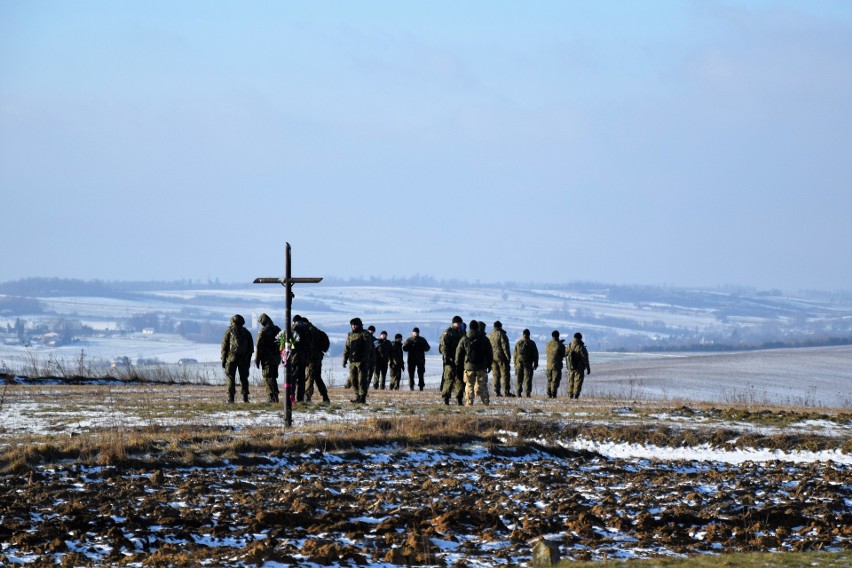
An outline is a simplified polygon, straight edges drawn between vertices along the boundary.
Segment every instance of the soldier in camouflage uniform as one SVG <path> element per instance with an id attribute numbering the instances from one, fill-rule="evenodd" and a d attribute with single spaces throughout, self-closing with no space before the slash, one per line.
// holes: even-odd
<path id="1" fill-rule="evenodd" d="M 561 379 L 563 364 L 563 359 L 565 356 L 565 348 L 564 341 L 560 339 L 559 331 L 555 330 L 552 333 L 552 340 L 546 344 L 546 348 L 547 368 L 546 366 L 547 384 L 547 394 L 549 398 L 556 398 Z"/>
<path id="2" fill-rule="evenodd" d="M 391 378 L 389 386 L 390 390 L 399 390 L 402 373 L 405 369 L 402 335 L 397 332 L 393 342 L 391 342 L 389 361 L 390 374 Z"/>
<path id="3" fill-rule="evenodd" d="M 289 350 L 287 366 L 292 380 L 287 382 L 295 388 L 295 402 L 305 402 L 306 374 L 312 351 L 313 335 L 307 322 L 300 316 L 296 314 L 293 318 L 293 326 L 291 336 L 291 349 Z"/>
<path id="4" fill-rule="evenodd" d="M 515 396 L 511 393 L 510 384 L 510 369 L 511 353 L 507 333 L 503 330 L 501 321 L 495 321 L 493 325 L 494 329 L 488 336 L 494 356 L 493 362 L 491 368 L 493 375 L 493 380 L 496 396 L 500 397 L 504 392 L 506 397 L 510 397 Z"/>
<path id="5" fill-rule="evenodd" d="M 441 386 L 442 395 L 445 405 L 449 405 L 450 398 L 454 397 L 459 405 L 463 404 L 464 387 L 463 374 L 463 368 L 456 365 L 455 356 L 459 341 L 465 335 L 460 328 L 462 321 L 461 316 L 454 316 L 451 326 L 446 329 L 441 336 L 439 344 L 439 352 L 442 356 L 443 364 L 443 374 Z"/>
<path id="6" fill-rule="evenodd" d="M 235 314 L 230 321 L 230 326 L 223 336 L 221 347 L 221 357 L 222 365 L 226 372 L 226 385 L 229 403 L 233 403 L 236 389 L 236 375 L 238 370 L 243 402 L 249 403 L 249 377 L 252 353 L 254 352 L 253 339 L 250 332 L 244 326 L 246 320 L 239 314 Z"/>
<path id="7" fill-rule="evenodd" d="M 379 339 L 374 341 L 374 347 L 375 365 L 373 379 L 373 388 L 384 390 L 386 387 L 386 379 L 388 370 L 388 366 L 390 358 L 391 343 L 387 338 L 388 333 L 384 330 L 380 332 Z"/>
<path id="8" fill-rule="evenodd" d="M 328 395 L 327 388 L 322 377 L 322 363 L 324 355 L 323 347 L 326 347 L 328 338 L 321 330 L 313 325 L 308 319 L 303 317 L 303 320 L 309 328 L 312 336 L 312 344 L 306 371 L 305 401 L 310 402 L 312 398 L 315 384 L 324 404 L 330 402 Z"/>
<path id="9" fill-rule="evenodd" d="M 367 372 L 373 347 L 371 334 L 363 329 L 361 318 L 353 318 L 350 322 L 352 332 L 348 334 L 343 353 L 343 365 L 344 369 L 349 363 L 349 379 L 356 396 L 351 402 L 358 404 L 365 404 L 369 385 L 369 376 Z"/>
<path id="10" fill-rule="evenodd" d="M 281 362 L 280 348 L 277 336 L 281 331 L 266 313 L 259 315 L 258 321 L 262 327 L 258 333 L 254 360 L 256 368 L 261 368 L 269 403 L 279 403 L 278 368 Z"/>
<path id="11" fill-rule="evenodd" d="M 464 368 L 465 394 L 464 392 L 465 405 L 469 406 L 473 405 L 475 396 L 479 395 L 484 405 L 489 405 L 489 398 L 486 369 L 490 368 L 493 358 L 493 353 L 487 337 L 479 330 L 479 322 L 471 320 L 467 334 L 459 342 L 455 356 L 456 368 Z"/>
<path id="12" fill-rule="evenodd" d="M 569 398 L 574 399 L 578 399 L 580 395 L 584 379 L 584 374 L 590 374 L 589 355 L 584 343 L 582 340 L 582 336 L 579 332 L 574 334 L 574 338 L 571 344 L 567 348 L 566 353 L 566 357 L 568 365 L 568 390 Z"/>
<path id="13" fill-rule="evenodd" d="M 517 381 L 517 396 L 521 397 L 525 392 L 528 399 L 531 395 L 533 372 L 538 366 L 539 353 L 535 342 L 530 339 L 530 331 L 525 329 L 520 340 L 516 343 L 515 348 L 514 362 Z"/>
<path id="14" fill-rule="evenodd" d="M 368 366 L 367 371 L 368 380 L 372 380 L 375 369 L 377 356 L 376 352 L 377 344 L 377 339 L 375 336 L 376 329 L 374 325 L 370 325 L 367 329 L 369 335 L 370 333 L 372 350 L 371 350 L 369 362 Z"/>
<path id="15" fill-rule="evenodd" d="M 408 369 L 410 390 L 414 391 L 414 376 L 416 371 L 419 380 L 418 384 L 420 392 L 424 390 L 425 384 L 424 378 L 425 372 L 425 352 L 430 351 L 430 346 L 427 340 L 423 337 L 419 335 L 419 327 L 414 327 L 411 336 L 403 343 L 403 351 L 408 352 Z"/>

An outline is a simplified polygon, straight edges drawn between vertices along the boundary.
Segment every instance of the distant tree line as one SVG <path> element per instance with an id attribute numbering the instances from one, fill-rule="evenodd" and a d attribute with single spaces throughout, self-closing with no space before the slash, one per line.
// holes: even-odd
<path id="1" fill-rule="evenodd" d="M 417 286 L 447 288 L 467 288 L 471 287 L 509 289 L 569 290 L 582 293 L 599 293 L 615 301 L 660 302 L 670 303 L 673 298 L 681 297 L 694 304 L 698 295 L 709 292 L 721 292 L 732 296 L 765 297 L 783 298 L 786 294 L 779 289 L 761 290 L 745 286 L 693 287 L 681 287 L 654 285 L 617 285 L 592 281 L 552 282 L 518 281 L 483 282 L 479 280 L 471 281 L 457 278 L 443 279 L 423 274 L 416 274 L 405 277 L 348 277 L 326 276 L 322 283 L 338 286 Z M 246 283 L 222 283 L 218 278 L 203 280 L 182 279 L 170 281 L 121 281 L 70 279 L 51 277 L 33 277 L 0 283 L 0 294 L 23 296 L 110 296 L 122 293 L 165 290 L 210 289 L 239 289 L 245 287 Z M 831 301 L 852 301 L 852 290 L 829 291 L 819 290 L 805 290 L 797 292 L 810 298 Z"/>
<path id="2" fill-rule="evenodd" d="M 753 351 L 769 349 L 794 348 L 820 347 L 852 345 L 852 337 L 826 337 L 824 338 L 796 339 L 769 341 L 749 344 L 737 343 L 710 343 L 700 344 L 696 343 L 685 345 L 649 346 L 642 350 L 649 352 L 718 352 L 741 351 Z"/>
<path id="3" fill-rule="evenodd" d="M 32 298 L 17 296 L 0 297 L 0 314 L 8 314 L 12 315 L 19 314 L 38 314 L 43 313 L 43 305 L 37 300 Z"/>
<path id="4" fill-rule="evenodd" d="M 186 279 L 173 281 L 111 281 L 34 277 L 0 283 L 0 294 L 15 296 L 41 296 L 46 297 L 67 296 L 90 297 L 121 297 L 129 293 L 165 290 L 207 289 L 240 289 L 244 284 L 223 285 L 217 279 L 203 282 Z"/>

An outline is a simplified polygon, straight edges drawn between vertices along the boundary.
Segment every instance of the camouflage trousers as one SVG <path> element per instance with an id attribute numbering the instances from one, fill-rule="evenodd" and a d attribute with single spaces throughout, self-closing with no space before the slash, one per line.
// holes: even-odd
<path id="1" fill-rule="evenodd" d="M 561 368 L 547 369 L 547 394 L 551 399 L 556 397 L 561 382 L 562 372 Z"/>
<path id="2" fill-rule="evenodd" d="M 390 379 L 389 390 L 399 390 L 402 374 L 402 368 L 397 366 L 392 366 L 389 368 L 390 374 Z"/>
<path id="3" fill-rule="evenodd" d="M 533 366 L 529 364 L 521 363 L 520 365 L 516 365 L 517 385 L 517 396 L 520 397 L 524 395 L 530 397 L 532 388 Z"/>
<path id="4" fill-rule="evenodd" d="M 464 385 L 462 377 L 454 364 L 445 364 L 443 367 L 442 390 L 442 397 L 447 404 L 453 396 L 459 405 L 463 403 L 464 389 Z"/>
<path id="5" fill-rule="evenodd" d="M 370 382 L 370 378 L 368 374 L 369 366 L 367 362 L 350 362 L 347 384 L 351 384 L 353 391 L 357 397 L 362 397 L 366 398 L 368 391 Z"/>
<path id="6" fill-rule="evenodd" d="M 491 368 L 493 376 L 493 383 L 496 396 L 501 396 L 501 393 L 507 396 L 511 393 L 510 376 L 510 370 L 508 361 L 502 360 L 495 360 L 492 364 Z"/>
<path id="7" fill-rule="evenodd" d="M 386 387 L 386 379 L 388 371 L 388 362 L 382 363 L 377 363 L 373 371 L 373 389 L 380 389 L 384 390 Z"/>
<path id="8" fill-rule="evenodd" d="M 226 376 L 226 387 L 230 402 L 234 400 L 236 389 L 236 376 L 239 371 L 239 379 L 241 387 L 241 394 L 246 402 L 249 395 L 249 378 L 251 362 L 250 357 L 239 360 L 229 358 L 226 362 L 225 368 Z"/>
<path id="9" fill-rule="evenodd" d="M 571 370 L 568 375 L 568 394 L 570 398 L 579 398 L 584 380 L 585 371 Z"/>
<path id="10" fill-rule="evenodd" d="M 278 376 L 279 376 L 278 369 L 279 364 L 277 363 L 263 362 L 261 366 L 263 380 L 267 396 L 268 396 L 269 402 L 277 402 L 279 393 Z"/>
<path id="11" fill-rule="evenodd" d="M 328 395 L 327 388 L 321 375 L 322 371 L 322 357 L 309 362 L 306 369 L 305 401 L 310 402 L 312 398 L 315 386 L 324 401 L 329 400 Z"/>
<path id="12" fill-rule="evenodd" d="M 475 370 L 464 370 L 465 389 L 464 396 L 466 406 L 472 406 L 474 403 L 475 396 L 479 396 L 483 404 L 487 405 L 490 403 L 488 391 L 487 375 L 484 370 L 473 371 Z"/>
<path id="13" fill-rule="evenodd" d="M 297 402 L 304 402 L 306 386 L 306 364 L 302 362 L 289 363 L 292 365 L 292 373 L 293 383 L 295 390 L 295 397 Z"/>

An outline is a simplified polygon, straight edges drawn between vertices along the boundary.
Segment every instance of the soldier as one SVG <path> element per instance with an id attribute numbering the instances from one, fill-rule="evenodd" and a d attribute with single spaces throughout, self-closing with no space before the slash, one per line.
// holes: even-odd
<path id="1" fill-rule="evenodd" d="M 386 387 L 386 380 L 391 349 L 391 343 L 387 338 L 387 332 L 383 330 L 380 333 L 379 339 L 375 340 L 374 345 L 375 365 L 373 383 L 373 388 L 384 390 Z"/>
<path id="2" fill-rule="evenodd" d="M 483 404 L 488 405 L 489 400 L 486 370 L 492 363 L 493 355 L 490 343 L 485 335 L 480 332 L 477 320 L 471 320 L 467 334 L 460 339 L 456 352 L 455 359 L 456 367 L 464 369 L 465 392 L 464 393 L 465 405 L 469 406 L 473 405 L 475 396 L 479 395 Z"/>
<path id="3" fill-rule="evenodd" d="M 506 397 L 510 397 L 514 396 L 510 388 L 510 367 L 511 355 L 508 337 L 506 332 L 502 328 L 502 323 L 498 320 L 493 323 L 494 330 L 490 333 L 488 337 L 491 344 L 494 357 L 491 368 L 493 375 L 494 386 L 496 395 L 498 397 L 502 396 L 500 392 L 504 392 Z"/>
<path id="4" fill-rule="evenodd" d="M 248 380 L 250 371 L 251 357 L 254 351 L 252 334 L 244 327 L 245 319 L 239 314 L 235 314 L 230 321 L 230 326 L 224 335 L 221 345 L 221 357 L 222 365 L 226 372 L 226 384 L 229 404 L 234 402 L 236 387 L 236 374 L 238 370 L 243 402 L 249 403 L 249 385 Z"/>
<path id="5" fill-rule="evenodd" d="M 399 390 L 400 386 L 402 372 L 405 370 L 402 334 L 396 333 L 394 340 L 391 344 L 389 362 L 390 372 L 391 378 L 389 386 L 390 390 Z"/>
<path id="6" fill-rule="evenodd" d="M 295 385 L 295 402 L 305 402 L 306 372 L 311 356 L 313 335 L 307 322 L 299 315 L 294 315 L 293 320 L 293 326 L 291 336 L 291 349 L 289 350 L 287 363 L 289 375 L 292 380 L 287 382 L 292 390 Z"/>
<path id="7" fill-rule="evenodd" d="M 349 363 L 349 379 L 356 396 L 351 402 L 358 404 L 365 404 L 369 385 L 369 377 L 367 373 L 372 348 L 372 341 L 370 333 L 363 329 L 361 318 L 354 318 L 350 321 L 351 331 L 347 337 L 343 354 L 343 365 L 344 369 Z"/>
<path id="8" fill-rule="evenodd" d="M 372 379 L 374 373 L 376 362 L 376 354 L 377 340 L 375 336 L 376 329 L 374 325 L 369 325 L 367 330 L 370 335 L 371 349 L 367 372 L 368 381 Z"/>
<path id="9" fill-rule="evenodd" d="M 419 380 L 419 390 L 423 391 L 425 384 L 424 378 L 425 372 L 425 352 L 430 351 L 430 346 L 425 338 L 419 335 L 419 328 L 414 326 L 411 337 L 407 339 L 403 345 L 403 350 L 408 353 L 408 369 L 410 390 L 414 391 L 414 376 L 416 370 Z"/>
<path id="10" fill-rule="evenodd" d="M 589 356 L 580 332 L 574 334 L 572 343 L 567 348 L 566 353 L 566 357 L 568 365 L 568 390 L 569 398 L 574 399 L 578 399 L 581 391 L 584 379 L 584 374 L 590 374 Z"/>
<path id="11" fill-rule="evenodd" d="M 266 313 L 259 315 L 258 321 L 262 327 L 258 333 L 254 360 L 256 368 L 262 368 L 262 374 L 269 403 L 279 403 L 278 368 L 281 362 L 281 357 L 279 341 L 277 337 L 281 330 L 271 319 Z"/>
<path id="12" fill-rule="evenodd" d="M 461 331 L 462 317 L 454 316 L 450 327 L 445 330 L 441 336 L 439 346 L 439 351 L 442 355 L 443 363 L 443 373 L 441 387 L 444 404 L 448 406 L 451 395 L 455 397 L 459 405 L 463 404 L 464 387 L 463 376 L 463 368 L 456 366 L 455 356 L 459 341 L 465 334 Z"/>
<path id="13" fill-rule="evenodd" d="M 328 350 L 330 346 L 328 335 L 323 331 L 313 325 L 308 319 L 303 317 L 303 320 L 309 328 L 312 336 L 312 343 L 308 363 L 306 369 L 306 378 L 305 399 L 308 403 L 311 401 L 315 385 L 321 396 L 323 403 L 330 403 L 326 386 L 322 377 L 322 363 L 324 355 Z"/>
<path id="14" fill-rule="evenodd" d="M 517 383 L 518 397 L 523 396 L 524 391 L 528 399 L 531 395 L 533 372 L 538 366 L 539 353 L 535 342 L 530 339 L 530 331 L 526 328 L 523 332 L 523 337 L 516 343 L 514 360 Z"/>
<path id="15" fill-rule="evenodd" d="M 552 333 L 552 340 L 546 344 L 546 349 L 547 365 L 546 369 L 547 381 L 547 394 L 549 398 L 556 398 L 561 379 L 563 364 L 563 359 L 565 356 L 565 346 L 564 341 L 560 339 L 559 331 L 555 330 Z"/>

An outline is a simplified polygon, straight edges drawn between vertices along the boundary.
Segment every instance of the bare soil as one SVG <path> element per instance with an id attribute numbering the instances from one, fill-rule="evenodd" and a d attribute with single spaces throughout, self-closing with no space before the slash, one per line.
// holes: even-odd
<path id="1" fill-rule="evenodd" d="M 733 465 L 716 462 L 608 458 L 592 452 L 570 451 L 560 444 L 580 434 L 628 438 L 635 443 L 663 441 L 654 425 L 635 426 L 649 413 L 667 412 L 682 424 L 660 426 L 674 445 L 712 440 L 713 431 L 742 437 L 755 431 L 742 427 L 746 411 L 758 427 L 772 430 L 750 439 L 755 443 L 778 438 L 771 432 L 789 422 L 790 409 L 645 408 L 620 413 L 625 401 L 590 400 L 570 407 L 567 402 L 505 400 L 469 409 L 443 407 L 435 393 L 378 393 L 367 407 L 352 412 L 341 389 L 333 391 L 334 405 L 297 407 L 297 414 L 316 414 L 313 425 L 291 430 L 246 424 L 212 424 L 221 392 L 205 387 L 182 387 L 180 407 L 186 424 L 164 427 L 162 412 L 143 426 L 85 429 L 34 436 L 4 429 L 0 484 L 0 564 L 25 563 L 33 566 L 148 565 L 260 565 L 266 563 L 336 565 L 516 565 L 530 561 L 532 546 L 543 537 L 557 545 L 562 557 L 581 560 L 755 551 L 852 550 L 852 485 L 849 466 L 829 461 L 798 463 L 775 461 Z M 791 450 L 807 446 L 843 448 L 849 439 L 817 432 L 790 434 L 777 444 Z M 63 396 L 62 385 L 7 393 L 0 416 L 12 405 Z M 77 387 L 63 393 L 67 400 L 98 400 L 104 387 Z M 172 406 L 174 393 L 157 398 L 150 389 L 147 404 L 159 408 Z M 844 425 L 845 415 L 807 412 L 796 419 L 827 418 Z M 136 392 L 112 392 L 115 414 Z M 280 408 L 253 404 L 257 413 L 280 413 Z M 320 417 L 339 415 L 338 423 Z"/>

